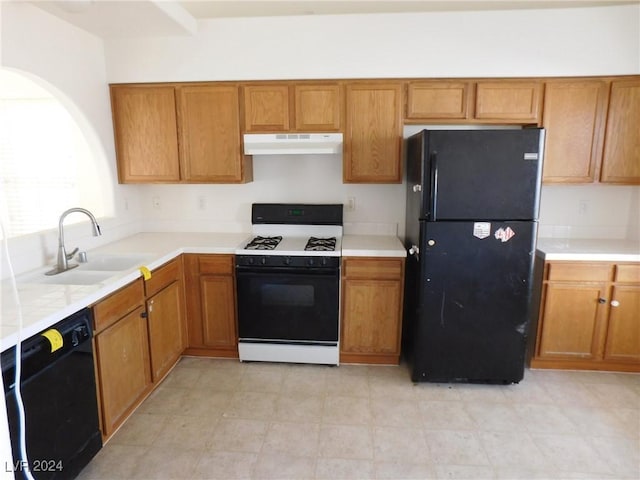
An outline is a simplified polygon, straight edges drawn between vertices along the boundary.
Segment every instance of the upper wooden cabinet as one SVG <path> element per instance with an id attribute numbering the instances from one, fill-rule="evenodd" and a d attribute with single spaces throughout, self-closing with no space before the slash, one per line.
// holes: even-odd
<path id="1" fill-rule="evenodd" d="M 178 182 L 180 178 L 180 169 L 178 161 L 178 151 L 175 100 L 175 90 L 173 86 L 111 86 L 111 95 L 115 141 L 118 166 L 119 183 L 164 182 Z"/>
<path id="2" fill-rule="evenodd" d="M 430 80 L 428 81 L 410 81 L 407 85 L 407 99 L 406 120 L 411 123 L 471 123 L 538 124 L 540 119 L 543 86 L 542 82 L 534 81 L 498 80 L 494 81 L 440 80 Z"/>
<path id="3" fill-rule="evenodd" d="M 640 77 L 627 80 L 614 80 L 611 85 L 611 91 L 607 119 L 602 167 L 600 181 L 607 183 L 632 184 L 640 184 Z"/>
<path id="4" fill-rule="evenodd" d="M 393 82 L 377 83 L 354 82 L 346 85 L 346 129 L 344 145 L 343 170 L 343 180 L 347 183 L 398 183 L 402 181 L 401 154 L 402 130 L 402 84 Z"/>
<path id="5" fill-rule="evenodd" d="M 295 131 L 308 132 L 324 132 L 339 131 L 342 125 L 343 98 L 341 85 L 337 84 L 301 84 L 299 85 L 294 85 L 295 127 Z"/>
<path id="6" fill-rule="evenodd" d="M 269 83 L 243 85 L 244 107 L 244 130 L 249 133 L 272 132 L 331 132 L 340 130 L 343 106 L 341 85 L 337 83 Z"/>
<path id="7" fill-rule="evenodd" d="M 180 142 L 181 178 L 187 182 L 216 183 L 238 183 L 252 180 L 251 160 L 242 154 L 239 113 L 239 99 L 237 86 L 222 86 L 185 86 L 177 87 L 178 97 L 178 127 Z"/>
<path id="8" fill-rule="evenodd" d="M 274 85 L 270 84 L 268 85 L 247 85 L 243 86 L 244 103 L 244 126 L 246 132 L 269 132 L 290 131 L 289 85 Z"/>
<path id="9" fill-rule="evenodd" d="M 543 83 L 538 81 L 481 81 L 476 84 L 475 107 L 474 119 L 493 121 L 505 121 L 509 123 L 539 123 L 542 104 Z"/>
<path id="10" fill-rule="evenodd" d="M 111 93 L 119 182 L 124 183 L 240 183 L 252 180 L 251 160 L 241 155 L 238 89 L 236 85 L 214 84 L 213 85 L 187 86 L 111 85 Z"/>
<path id="11" fill-rule="evenodd" d="M 469 105 L 471 97 L 472 83 L 467 82 L 435 81 L 409 82 L 407 92 L 407 108 L 406 119 L 431 120 L 453 119 L 460 120 L 469 118 Z"/>
<path id="12" fill-rule="evenodd" d="M 591 183 L 595 181 L 618 184 L 640 184 L 640 131 L 637 127 L 640 122 L 640 77 L 622 80 L 600 79 L 553 79 L 546 82 L 544 105 L 543 125 L 546 129 L 546 140 L 543 179 L 544 183 Z"/>
<path id="13" fill-rule="evenodd" d="M 555 80 L 546 83 L 543 116 L 543 126 L 546 130 L 546 139 L 543 178 L 544 183 L 588 183 L 594 181 L 600 166 L 604 133 L 604 125 L 609 84 L 604 80 Z"/>

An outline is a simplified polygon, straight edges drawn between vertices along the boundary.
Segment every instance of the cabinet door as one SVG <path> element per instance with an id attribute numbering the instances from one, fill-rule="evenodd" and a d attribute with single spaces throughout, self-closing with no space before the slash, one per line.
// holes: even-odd
<path id="1" fill-rule="evenodd" d="M 607 337 L 604 355 L 605 360 L 640 363 L 640 321 L 639 317 L 640 307 L 640 286 L 614 286 L 611 298 Z"/>
<path id="2" fill-rule="evenodd" d="M 340 131 L 341 127 L 342 97 L 341 86 L 337 84 L 320 84 L 308 85 L 294 85 L 295 125 L 295 130 L 303 132 L 323 132 Z"/>
<path id="3" fill-rule="evenodd" d="M 178 360 L 185 347 L 183 316 L 184 306 L 181 283 L 177 281 L 166 287 L 147 301 L 148 323 L 152 378 L 153 382 L 160 380 Z"/>
<path id="4" fill-rule="evenodd" d="M 628 184 L 640 184 L 640 77 L 633 80 L 621 80 L 612 82 L 606 129 L 601 175 L 600 182 Z"/>
<path id="5" fill-rule="evenodd" d="M 176 182 L 180 180 L 174 87 L 170 86 L 149 87 L 145 86 L 111 86 L 111 93 L 119 182 L 124 183 L 143 183 Z"/>
<path id="6" fill-rule="evenodd" d="M 589 183 L 594 181 L 597 168 L 601 160 L 608 85 L 605 81 L 591 80 L 587 81 L 548 81 L 545 88 L 543 123 L 546 133 L 546 137 L 543 179 L 544 183 Z"/>
<path id="7" fill-rule="evenodd" d="M 343 171 L 343 178 L 345 183 L 398 183 L 402 181 L 401 155 L 402 125 L 401 119 L 402 109 L 402 89 L 400 84 L 393 83 L 377 84 L 354 84 L 347 85 L 346 104 L 346 132 Z"/>
<path id="8" fill-rule="evenodd" d="M 237 339 L 235 315 L 235 293 L 233 276 L 202 275 L 200 285 L 202 296 L 203 328 L 203 341 L 205 346 L 214 347 L 224 347 L 235 348 L 237 344 Z"/>
<path id="9" fill-rule="evenodd" d="M 396 280 L 373 280 L 347 279 L 344 283 L 343 314 L 341 345 L 341 351 L 349 353 L 384 353 L 391 354 L 398 353 L 399 337 L 399 316 L 401 297 L 401 282 Z"/>
<path id="10" fill-rule="evenodd" d="M 539 351 L 539 357 L 543 358 L 586 359 L 596 359 L 601 353 L 602 337 L 606 311 L 606 284 L 550 283 L 546 287 Z"/>
<path id="11" fill-rule="evenodd" d="M 96 352 L 98 375 L 100 388 L 104 435 L 109 437 L 148 391 L 151 385 L 151 378 L 148 341 L 147 322 L 143 315 L 144 309 L 140 307 L 95 337 Z"/>
<path id="12" fill-rule="evenodd" d="M 527 81 L 501 81 L 497 82 L 478 82 L 476 88 L 475 119 L 503 121 L 507 123 L 538 123 L 541 108 L 542 92 L 542 83 Z"/>
<path id="13" fill-rule="evenodd" d="M 415 120 L 468 119 L 468 110 L 470 83 L 463 82 L 428 81 L 426 82 L 410 82 L 408 86 L 407 109 L 407 119 Z"/>
<path id="14" fill-rule="evenodd" d="M 179 131 L 181 144 L 180 154 L 183 179 L 189 182 L 239 183 L 251 178 L 251 172 L 246 170 L 250 167 L 243 156 L 240 134 L 239 105 L 238 86 L 190 86 L 178 88 Z"/>
<path id="15" fill-rule="evenodd" d="M 289 85 L 248 85 L 243 87 L 244 101 L 244 123 L 246 132 L 274 132 L 289 131 L 290 128 Z"/>

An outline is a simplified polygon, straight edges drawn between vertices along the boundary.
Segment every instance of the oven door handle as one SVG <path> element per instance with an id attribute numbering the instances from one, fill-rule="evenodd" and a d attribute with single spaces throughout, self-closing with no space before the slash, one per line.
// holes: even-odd
<path id="1" fill-rule="evenodd" d="M 335 268 L 310 267 L 300 268 L 279 267 L 281 266 L 259 268 L 244 266 L 236 266 L 236 273 L 240 275 L 270 276 L 274 274 L 303 275 L 307 276 L 312 275 L 317 276 L 321 275 L 326 276 L 339 276 L 340 271 L 339 267 Z"/>

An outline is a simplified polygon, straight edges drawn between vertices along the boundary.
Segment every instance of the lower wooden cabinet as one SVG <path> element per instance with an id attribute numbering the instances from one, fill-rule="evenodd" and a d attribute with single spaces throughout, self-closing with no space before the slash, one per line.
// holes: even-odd
<path id="1" fill-rule="evenodd" d="M 612 288 L 612 297 L 604 354 L 604 361 L 620 362 L 640 364 L 640 285 L 619 285 Z"/>
<path id="2" fill-rule="evenodd" d="M 551 261 L 544 264 L 542 296 L 536 347 L 531 363 L 533 368 L 557 368 L 625 371 L 640 371 L 640 264 L 597 262 L 571 262 Z"/>
<path id="3" fill-rule="evenodd" d="M 401 325 L 404 282 L 404 258 L 372 258 L 348 257 L 343 259 L 342 268 L 342 294 L 341 317 L 340 362 L 353 363 L 399 364 L 400 355 Z"/>
<path id="4" fill-rule="evenodd" d="M 178 258 L 154 270 L 148 280 L 139 279 L 112 294 L 93 306 L 95 329 L 95 355 L 99 401 L 101 412 L 101 426 L 104 439 L 110 437 L 122 423 L 166 375 L 179 359 L 185 347 L 186 329 L 184 318 L 184 299 L 182 259 Z"/>
<path id="5" fill-rule="evenodd" d="M 144 303 L 142 279 L 137 281 L 118 291 L 94 306 L 94 316 L 96 331 L 94 339 L 95 343 L 97 381 L 101 411 L 101 425 L 103 437 L 108 438 L 136 407 L 151 389 L 152 382 L 149 355 L 149 346 L 147 324 Z"/>
<path id="6" fill-rule="evenodd" d="M 186 331 L 182 260 L 179 258 L 168 263 L 153 272 L 151 278 L 145 281 L 145 287 L 147 294 L 147 312 L 152 379 L 156 382 L 162 379 L 179 359 L 186 346 Z"/>
<path id="7" fill-rule="evenodd" d="M 188 340 L 186 354 L 238 358 L 237 342 L 236 295 L 234 268 L 234 255 L 207 255 L 187 254 L 185 258 L 186 284 L 187 296 Z"/>

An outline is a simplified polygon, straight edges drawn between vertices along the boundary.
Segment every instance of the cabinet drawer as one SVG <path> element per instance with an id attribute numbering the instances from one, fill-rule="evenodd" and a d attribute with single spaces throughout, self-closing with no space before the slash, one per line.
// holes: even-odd
<path id="1" fill-rule="evenodd" d="M 199 270 L 201 274 L 219 274 L 232 275 L 234 268 L 234 263 L 233 256 L 229 255 L 204 255 L 199 257 Z"/>
<path id="2" fill-rule="evenodd" d="M 356 259 L 349 258 L 344 260 L 343 265 L 343 276 L 351 278 L 384 278 L 397 279 L 402 277 L 403 267 L 403 259 L 376 258 Z"/>
<path id="3" fill-rule="evenodd" d="M 611 275 L 612 265 L 607 263 L 552 263 L 549 264 L 548 275 L 548 280 L 555 281 L 610 281 Z"/>
<path id="4" fill-rule="evenodd" d="M 130 312 L 144 303 L 144 288 L 142 278 L 137 280 L 117 291 L 93 306 L 95 330 L 96 333 L 104 329 L 113 324 Z"/>
<path id="5" fill-rule="evenodd" d="M 616 270 L 615 281 L 618 282 L 636 283 L 640 283 L 640 264 L 616 264 Z"/>
<path id="6" fill-rule="evenodd" d="M 145 289 L 147 297 L 152 296 L 166 286 L 175 281 L 180 279 L 181 275 L 181 265 L 179 259 L 175 259 L 154 270 L 150 279 L 145 281 Z"/>

